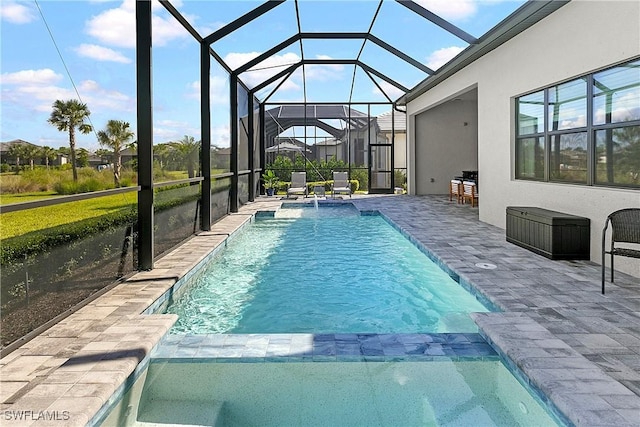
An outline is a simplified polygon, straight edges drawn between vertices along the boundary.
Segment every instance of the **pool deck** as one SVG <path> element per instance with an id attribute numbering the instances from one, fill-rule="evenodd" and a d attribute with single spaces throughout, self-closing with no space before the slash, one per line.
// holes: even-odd
<path id="1" fill-rule="evenodd" d="M 494 313 L 479 313 L 474 315 L 482 334 L 513 370 L 523 371 L 532 385 L 542 391 L 565 416 L 578 426 L 640 426 L 640 279 L 617 272 L 615 285 L 608 283 L 606 296 L 600 294 L 600 265 L 587 261 L 553 261 L 506 242 L 504 230 L 478 221 L 478 209 L 449 202 L 446 196 L 378 196 L 374 197 L 354 197 L 350 200 L 361 210 L 378 210 L 445 267 L 458 274 L 462 283 L 471 286 L 503 311 Z M 82 426 L 90 423 L 141 362 L 145 361 L 177 318 L 173 315 L 145 315 L 141 314 L 215 248 L 223 246 L 227 237 L 250 220 L 257 211 L 278 209 L 281 199 L 263 197 L 216 223 L 211 232 L 202 232 L 156 262 L 154 271 L 138 273 L 0 360 L 1 425 L 62 426 Z M 482 268 L 476 265 L 493 264 L 495 269 Z"/>

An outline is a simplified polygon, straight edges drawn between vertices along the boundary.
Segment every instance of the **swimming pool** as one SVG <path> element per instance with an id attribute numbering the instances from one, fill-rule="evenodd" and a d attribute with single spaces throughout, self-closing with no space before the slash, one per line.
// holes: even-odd
<path id="1" fill-rule="evenodd" d="M 531 427 L 558 426 L 556 422 L 499 361 L 452 361 L 444 359 L 436 362 L 272 363 L 203 363 L 187 361 L 151 363 L 143 378 L 122 401 L 124 405 L 107 417 L 102 426 L 139 425 L 134 422 L 220 426 L 230 427 L 239 426 L 385 426 L 486 426 Z"/>
<path id="2" fill-rule="evenodd" d="M 556 417 L 521 374 L 507 369 L 494 349 L 480 335 L 467 313 L 488 310 L 381 217 L 370 214 L 362 215 L 351 207 L 324 210 L 284 209 L 276 217 L 259 219 L 231 238 L 227 247 L 211 256 L 212 261 L 181 288 L 169 311 L 194 320 L 173 328 L 138 370 L 104 407 L 92 425 L 117 426 L 165 423 L 229 426 L 250 425 L 279 426 L 299 425 L 382 426 L 444 425 L 457 426 L 543 426 L 563 425 L 563 416 Z M 373 311 L 369 319 L 358 301 L 366 300 Z M 301 324 L 291 321 L 296 316 L 308 319 Z M 292 253 L 286 253 L 284 246 L 297 248 Z M 363 262 L 359 257 L 370 257 L 375 262 Z M 326 324 L 324 317 L 339 318 Z M 222 329 L 210 329 L 222 321 Z M 313 293 L 299 294 L 300 288 Z M 387 274 L 399 274 L 400 280 Z M 240 285 L 235 278 L 244 277 Z"/>
<path id="3" fill-rule="evenodd" d="M 467 313 L 489 311 L 477 299 L 463 288 L 382 217 L 374 214 L 363 215 L 351 205 L 338 207 L 280 209 L 273 218 L 259 218 L 230 241 L 227 246 L 186 286 L 187 290 L 167 307 L 166 312 L 178 314 L 180 318 L 171 332 L 194 334 L 217 333 L 336 333 L 371 332 L 375 333 L 454 332 L 472 332 L 478 330 Z"/>

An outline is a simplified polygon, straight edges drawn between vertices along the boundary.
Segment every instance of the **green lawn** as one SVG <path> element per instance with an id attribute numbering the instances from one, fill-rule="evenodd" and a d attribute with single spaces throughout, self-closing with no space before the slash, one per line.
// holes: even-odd
<path id="1" fill-rule="evenodd" d="M 17 194 L 5 193 L 0 194 L 0 205 L 19 203 L 50 198 L 58 196 L 57 192 L 51 191 L 46 191 L 44 192 L 16 193 Z"/>
<path id="2" fill-rule="evenodd" d="M 95 217 L 125 209 L 132 209 L 137 202 L 137 193 L 133 192 L 77 201 L 16 212 L 4 213 L 0 215 L 0 237 L 4 239 L 25 234 L 32 231 L 41 230 L 64 224 L 72 223 L 84 219 Z M 7 203 L 3 194 L 2 203 Z M 51 197 L 50 193 L 47 197 Z"/>

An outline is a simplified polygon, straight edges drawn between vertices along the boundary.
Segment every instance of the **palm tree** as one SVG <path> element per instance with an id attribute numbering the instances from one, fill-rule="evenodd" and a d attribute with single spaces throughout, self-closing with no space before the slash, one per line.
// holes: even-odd
<path id="1" fill-rule="evenodd" d="M 170 153 L 171 148 L 169 144 L 158 144 L 153 146 L 154 157 L 158 159 L 160 170 L 164 170 L 167 164 L 167 159 Z"/>
<path id="2" fill-rule="evenodd" d="M 19 174 L 21 160 L 26 158 L 25 147 L 23 144 L 17 143 L 13 143 L 9 148 L 9 155 L 15 158 L 16 164 L 16 174 Z"/>
<path id="3" fill-rule="evenodd" d="M 116 187 L 120 187 L 120 175 L 122 163 L 121 150 L 122 150 L 131 145 L 131 140 L 134 136 L 134 132 L 130 130 L 130 123 L 118 120 L 108 120 L 105 130 L 99 131 L 97 135 L 100 145 L 109 147 L 113 150 L 114 160 L 114 167 L 113 171 L 114 175 L 114 182 Z"/>
<path id="4" fill-rule="evenodd" d="M 45 160 L 45 164 L 48 171 L 50 168 L 50 161 L 52 161 L 56 159 L 57 155 L 57 150 L 51 147 L 47 146 L 43 146 L 40 150 L 41 155 L 42 155 Z"/>
<path id="5" fill-rule="evenodd" d="M 113 154 L 111 150 L 101 148 L 95 151 L 96 156 L 100 157 L 101 161 L 110 163 L 111 161 L 112 154 Z"/>
<path id="6" fill-rule="evenodd" d="M 34 145 L 25 145 L 23 148 L 23 155 L 26 160 L 29 160 L 31 170 L 34 170 L 34 160 L 39 156 L 40 152 L 40 148 Z"/>
<path id="7" fill-rule="evenodd" d="M 92 126 L 84 121 L 89 119 L 90 111 L 86 104 L 80 102 L 74 99 L 64 101 L 56 100 L 53 105 L 53 110 L 48 122 L 54 126 L 60 131 L 69 131 L 69 143 L 74 183 L 78 178 L 76 164 L 75 141 L 75 132 L 76 128 L 85 135 L 93 130 Z"/>
<path id="8" fill-rule="evenodd" d="M 200 141 L 195 141 L 195 138 L 191 136 L 186 135 L 179 141 L 169 143 L 173 149 L 181 155 L 182 159 L 186 162 L 186 166 L 189 178 L 193 178 L 196 176 L 195 171 L 196 163 L 199 167 L 199 161 Z"/>
<path id="9" fill-rule="evenodd" d="M 81 167 L 85 167 L 89 166 L 89 155 L 90 155 L 89 151 L 85 148 L 80 148 L 77 150 L 77 154 L 76 156 L 78 165 Z"/>

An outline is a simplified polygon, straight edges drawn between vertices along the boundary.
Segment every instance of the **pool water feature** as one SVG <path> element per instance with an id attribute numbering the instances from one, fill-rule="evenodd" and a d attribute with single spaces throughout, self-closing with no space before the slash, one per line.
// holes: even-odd
<path id="1" fill-rule="evenodd" d="M 222 251 L 186 286 L 186 290 L 169 305 L 166 312 L 179 314 L 179 319 L 171 332 L 181 334 L 232 333 L 360 333 L 475 332 L 477 328 L 468 313 L 489 311 L 380 215 L 363 215 L 351 205 L 349 207 L 293 208 L 279 210 L 273 218 L 259 218 L 234 237 Z"/>
<path id="2" fill-rule="evenodd" d="M 418 426 L 554 426 L 559 425 L 510 373 L 500 361 L 452 361 L 444 359 L 435 362 L 271 363 L 207 363 L 182 360 L 178 362 L 151 362 L 144 376 L 121 401 L 130 407 L 113 410 L 102 426 L 149 425 L 144 423 L 232 426 L 401 426 L 405 427 Z"/>

